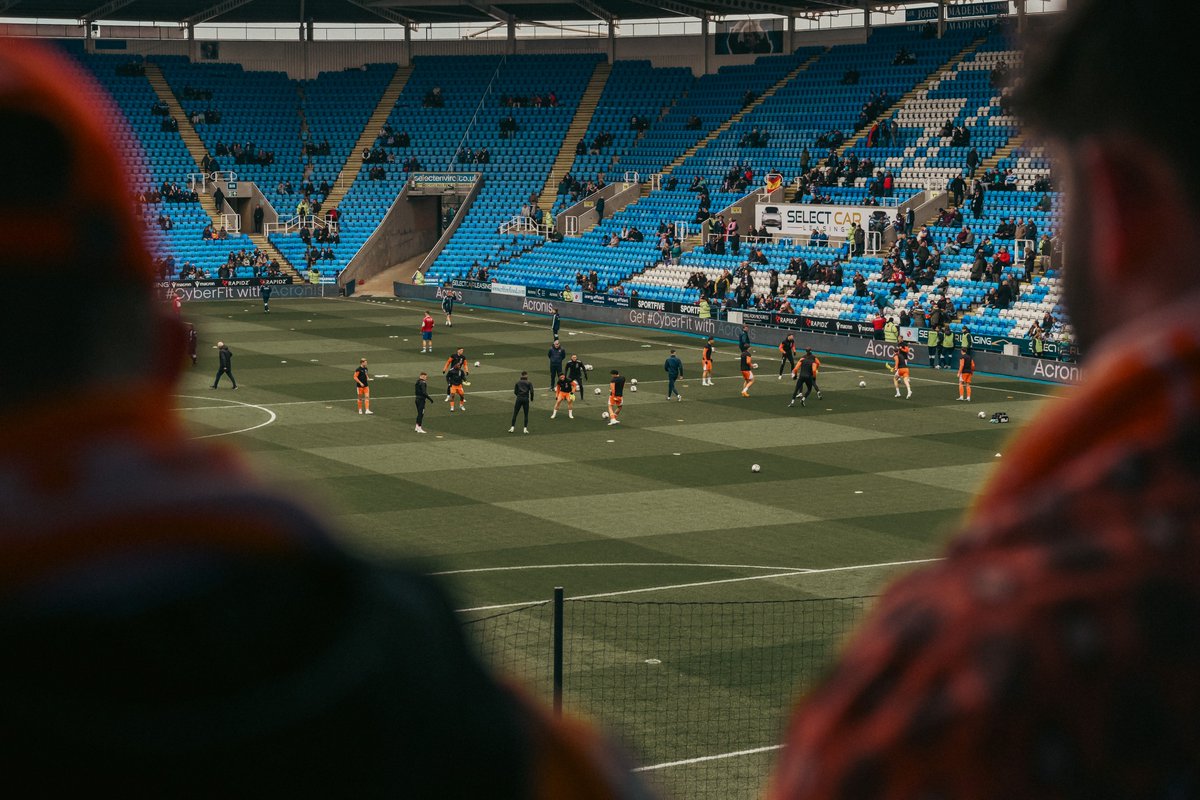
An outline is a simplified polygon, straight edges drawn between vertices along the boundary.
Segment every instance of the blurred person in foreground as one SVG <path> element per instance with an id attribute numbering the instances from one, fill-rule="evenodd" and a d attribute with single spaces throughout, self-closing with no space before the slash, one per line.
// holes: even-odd
<path id="1" fill-rule="evenodd" d="M 0 264 L 14 286 L 27 277 L 89 287 L 61 294 L 54 303 L 31 303 L 21 291 L 0 294 L 0 330 L 8 342 L 23 342 L 0 377 L 0 573 L 0 686 L 0 772 L 11 795 L 282 796 L 460 798 L 610 798 L 639 796 L 626 771 L 587 728 L 554 718 L 486 673 L 469 649 L 442 589 L 421 576 L 359 560 L 337 544 L 317 517 L 259 485 L 232 452 L 190 441 L 169 401 L 184 359 L 184 327 L 154 296 L 154 274 L 132 205 L 122 203 L 128 176 L 99 121 L 115 117 L 88 76 L 49 49 L 9 39 L 0 43 L 0 127 L 9 150 L 23 154 L 0 172 L 0 207 L 21 221 L 6 234 Z"/>
<path id="2" fill-rule="evenodd" d="M 1173 85 L 1164 76 L 1191 73 L 1200 6 L 1163 0 L 1131 4 L 1115 0 L 1079 0 L 1039 45 L 1027 49 L 1027 75 L 1017 97 L 1025 119 L 1054 149 L 1068 207 L 1065 275 L 1070 313 L 1088 357 L 1085 382 L 1066 399 L 1048 404 L 1008 448 L 943 560 L 897 582 L 878 603 L 827 679 L 808 695 L 795 714 L 769 793 L 776 798 L 1200 798 L 1200 385 L 1200 161 L 1193 152 L 1191 128 L 1175 115 L 1198 101 L 1195 85 Z"/>

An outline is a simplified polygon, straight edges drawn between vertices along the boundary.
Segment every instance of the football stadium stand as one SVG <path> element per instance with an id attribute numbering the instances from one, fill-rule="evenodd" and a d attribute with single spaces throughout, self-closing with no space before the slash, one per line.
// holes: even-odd
<path id="1" fill-rule="evenodd" d="M 692 304 L 707 296 L 714 309 L 744 307 L 862 320 L 876 316 L 923 315 L 938 303 L 951 310 L 952 330 L 1018 338 L 1037 326 L 1059 335 L 1066 322 L 1061 304 L 1056 233 L 1062 219 L 1045 154 L 1027 147 L 1004 99 L 1004 77 L 1020 59 L 1004 26 L 952 29 L 939 39 L 918 26 L 876 27 L 864 43 L 803 48 L 702 75 L 637 59 L 610 64 L 599 54 L 417 56 L 409 67 L 372 63 L 303 80 L 223 62 L 194 62 L 181 56 L 152 56 L 142 72 L 126 69 L 130 56 L 72 53 L 96 75 L 122 112 L 115 134 L 123 150 L 139 158 L 134 184 L 143 195 L 147 229 L 166 276 L 178 276 L 187 265 L 214 276 L 234 253 L 263 251 L 283 267 L 333 282 L 382 223 L 414 171 L 479 172 L 482 188 L 471 204 L 446 210 L 458 224 L 430 258 L 425 280 L 438 283 L 488 272 L 488 280 L 549 290 L 598 291 Z M 738 248 L 704 247 L 700 195 L 713 218 L 753 199 L 770 171 L 784 179 L 772 201 L 879 206 L 869 252 L 852 254 L 846 243 L 741 230 Z M 203 237 L 221 228 L 205 182 L 191 180 L 200 172 L 230 171 L 255 184 L 277 220 L 266 238 L 233 228 L 225 239 Z M 587 197 L 588 188 L 626 182 L 641 185 L 633 202 L 569 231 L 556 231 L 550 218 Z M 897 206 L 942 196 L 944 206 L 907 226 Z M 238 277 L 260 274 L 245 258 L 227 274 Z M 726 274 L 727 295 L 713 299 L 713 285 Z"/>

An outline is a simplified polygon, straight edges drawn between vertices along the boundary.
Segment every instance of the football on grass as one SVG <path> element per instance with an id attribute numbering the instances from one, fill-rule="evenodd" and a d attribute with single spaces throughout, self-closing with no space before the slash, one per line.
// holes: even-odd
<path id="1" fill-rule="evenodd" d="M 599 395 L 601 394 L 601 389 L 597 387 L 597 388 L 594 389 L 594 394 Z"/>
<path id="2" fill-rule="evenodd" d="M 631 390 L 631 391 L 636 392 L 638 389 L 637 385 L 635 384 L 630 386 Z"/>
<path id="3" fill-rule="evenodd" d="M 867 384 L 866 383 L 865 381 L 860 381 L 858 385 L 861 388 L 865 388 Z"/>
<path id="4" fill-rule="evenodd" d="M 606 410 L 605 412 L 602 412 L 602 417 L 603 419 L 607 419 L 609 418 L 609 414 Z"/>
<path id="5" fill-rule="evenodd" d="M 474 367 L 478 367 L 480 366 L 480 362 L 479 361 L 475 361 L 473 365 Z"/>
<path id="6" fill-rule="evenodd" d="M 757 464 L 752 464 L 751 468 L 751 472 L 753 473 L 757 473 L 761 471 L 761 469 L 760 465 L 756 463 Z"/>
<path id="7" fill-rule="evenodd" d="M 982 411 L 981 411 L 976 415 L 981 419 L 985 419 L 986 417 L 986 412 Z"/>

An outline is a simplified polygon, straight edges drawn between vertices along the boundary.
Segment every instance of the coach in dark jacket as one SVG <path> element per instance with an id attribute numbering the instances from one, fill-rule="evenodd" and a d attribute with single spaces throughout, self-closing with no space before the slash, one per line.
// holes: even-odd
<path id="1" fill-rule="evenodd" d="M 232 354 L 228 346 L 223 342 L 218 342 L 217 346 L 219 359 L 219 368 L 214 380 L 213 389 L 217 388 L 220 380 L 223 375 L 228 375 L 233 385 L 233 389 L 237 389 L 236 380 L 232 374 L 231 369 Z"/>
<path id="2" fill-rule="evenodd" d="M 509 433 L 515 432 L 515 425 L 517 420 L 518 412 L 523 411 L 524 415 L 523 433 L 529 433 L 528 428 L 530 405 L 534 395 L 534 384 L 529 380 L 527 371 L 522 371 L 520 378 L 514 386 L 515 403 Z"/>

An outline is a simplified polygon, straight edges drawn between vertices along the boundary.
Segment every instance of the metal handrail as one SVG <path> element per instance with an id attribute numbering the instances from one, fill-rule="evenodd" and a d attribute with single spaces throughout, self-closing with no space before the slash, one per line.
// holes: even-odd
<path id="1" fill-rule="evenodd" d="M 314 215 L 295 215 L 287 220 L 273 223 L 265 223 L 265 233 L 279 233 L 284 234 L 297 232 L 302 228 L 314 228 L 319 227 L 338 232 L 340 227 L 339 222 L 326 220 L 324 216 Z"/>
<path id="2" fill-rule="evenodd" d="M 444 171 L 453 171 L 457 162 L 457 157 L 482 111 L 485 102 L 492 92 L 492 88 L 507 59 L 507 53 L 501 59 L 476 107 L 472 117 L 457 145 L 451 153 L 450 159 Z"/>

